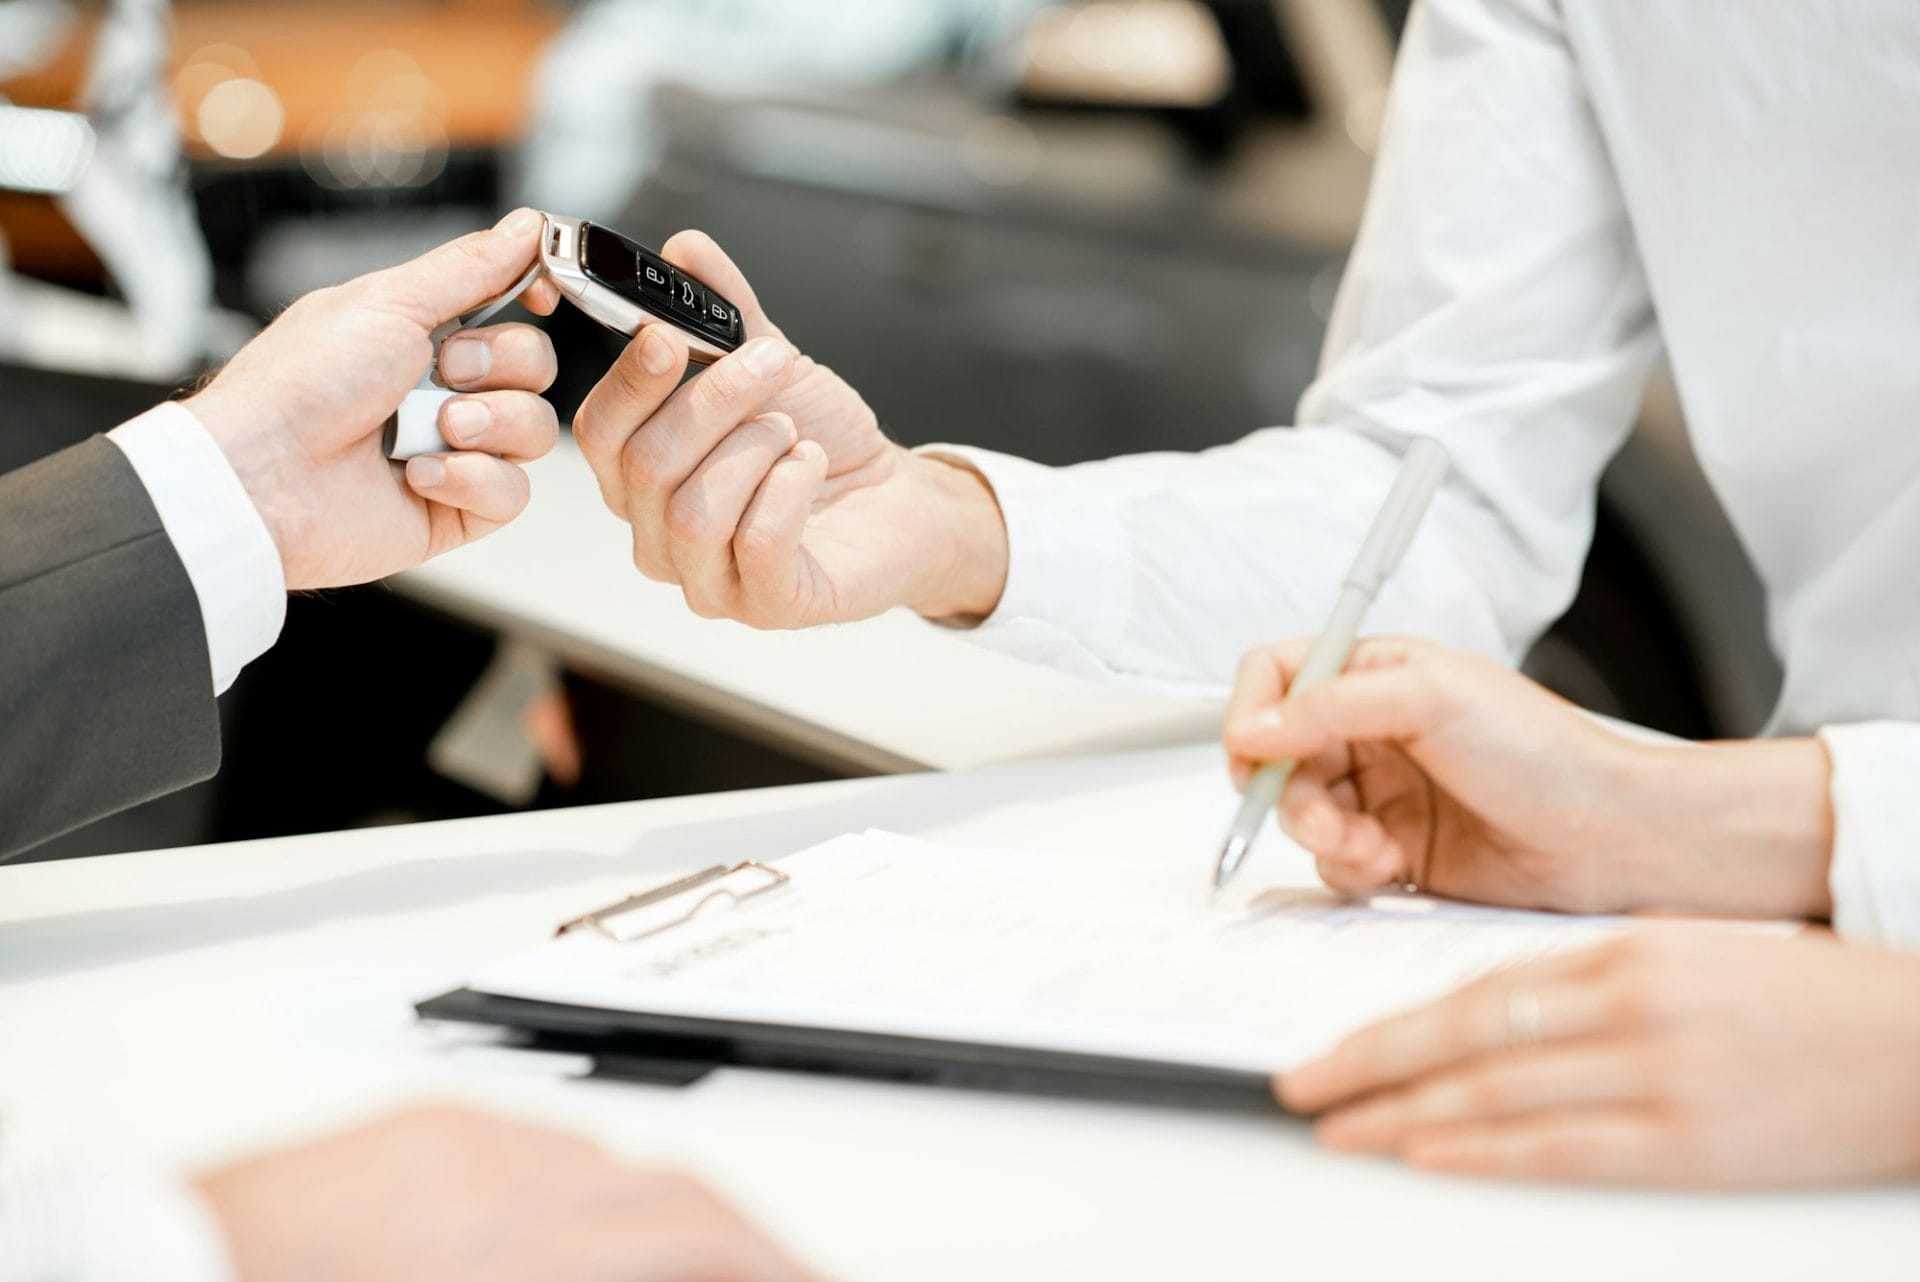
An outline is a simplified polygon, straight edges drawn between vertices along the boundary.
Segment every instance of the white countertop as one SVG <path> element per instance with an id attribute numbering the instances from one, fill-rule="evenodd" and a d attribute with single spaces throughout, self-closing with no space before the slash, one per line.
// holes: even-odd
<path id="1" fill-rule="evenodd" d="M 1700 1196 L 1503 1185 L 1443 1179 L 1318 1151 L 1299 1121 L 1089 1104 L 729 1070 L 682 1089 L 562 1079 L 487 1063 L 412 1021 L 410 1002 L 457 984 L 475 964 L 542 937 L 558 920 L 696 865 L 783 853 L 869 825 L 965 844 L 1190 861 L 1200 877 L 1230 800 L 1213 749 L 1183 748 L 1100 760 L 1018 764 L 956 775 L 877 779 L 0 868 L 0 1110 L 9 1155 L 109 1153 L 196 1164 L 333 1126 L 399 1100 L 449 1096 L 584 1130 L 628 1158 L 686 1163 L 740 1200 L 828 1276 L 853 1280 L 1276 1278 L 1910 1278 L 1920 1264 L 1920 1190 L 1913 1186 L 1808 1194 Z M 1248 875 L 1305 879 L 1306 863 L 1272 840 Z"/>
<path id="2" fill-rule="evenodd" d="M 604 507 L 591 471 L 568 436 L 552 454 L 530 466 L 534 496 L 526 512 L 504 530 L 389 581 L 401 593 L 478 623 L 538 642 L 571 663 L 735 731 L 836 768 L 858 773 L 961 768 L 994 762 L 1200 741 L 1217 733 L 1219 706 L 1086 680 L 996 654 L 902 610 L 864 622 L 800 632 L 760 632 L 732 622 L 700 619 L 687 608 L 677 588 L 644 579 L 631 564 L 631 531 Z"/>

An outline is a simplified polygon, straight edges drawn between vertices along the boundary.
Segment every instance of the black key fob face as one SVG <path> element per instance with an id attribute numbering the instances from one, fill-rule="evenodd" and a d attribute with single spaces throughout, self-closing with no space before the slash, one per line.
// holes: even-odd
<path id="1" fill-rule="evenodd" d="M 668 263 L 656 253 L 612 231 L 590 223 L 568 224 L 552 219 L 547 258 L 572 258 L 573 273 L 554 272 L 564 294 L 607 326 L 631 335 L 651 320 L 671 323 L 687 334 L 695 360 L 711 360 L 736 349 L 743 340 L 743 322 L 738 308 L 695 278 Z"/>

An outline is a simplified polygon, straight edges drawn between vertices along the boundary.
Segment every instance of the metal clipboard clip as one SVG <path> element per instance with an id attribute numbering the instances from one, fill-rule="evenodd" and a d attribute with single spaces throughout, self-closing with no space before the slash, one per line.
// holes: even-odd
<path id="1" fill-rule="evenodd" d="M 617 943 L 633 943 L 691 921 L 713 902 L 729 901 L 735 905 L 791 883 L 791 877 L 784 870 L 751 859 L 731 866 L 715 865 L 560 924 L 555 937 L 580 929 L 590 929 Z M 616 919 L 671 900 L 699 888 L 740 875 L 758 882 L 745 890 L 721 885 L 694 900 L 683 913 L 641 928 L 621 931 Z"/>

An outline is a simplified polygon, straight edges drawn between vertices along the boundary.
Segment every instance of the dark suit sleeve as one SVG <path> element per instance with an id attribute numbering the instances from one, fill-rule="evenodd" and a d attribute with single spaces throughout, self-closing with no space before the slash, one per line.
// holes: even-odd
<path id="1" fill-rule="evenodd" d="M 115 811 L 212 776 L 219 764 L 219 729 L 205 630 L 193 586 L 138 475 L 118 448 L 101 436 L 0 478 L 0 859 Z"/>

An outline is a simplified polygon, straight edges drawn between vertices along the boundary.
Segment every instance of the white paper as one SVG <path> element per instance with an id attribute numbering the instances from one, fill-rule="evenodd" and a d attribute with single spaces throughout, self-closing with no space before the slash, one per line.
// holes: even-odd
<path id="1" fill-rule="evenodd" d="M 1201 890 L 1207 871 L 1083 857 L 965 850 L 881 832 L 841 838 L 779 861 L 792 883 L 734 906 L 718 905 L 656 936 L 623 945 L 583 930 L 485 969 L 469 985 L 485 993 L 586 1006 L 1026 1046 L 1272 1073 L 1301 1062 L 1368 1021 L 1437 996 L 1494 967 L 1597 941 L 1631 926 L 1625 920 L 1506 911 L 1400 894 L 1356 902 L 1306 888 L 1269 892 L 1240 907 L 1215 906 Z"/>

